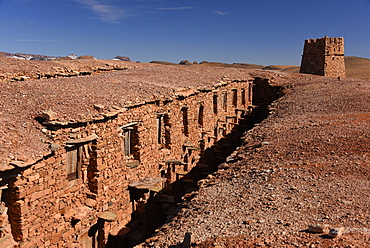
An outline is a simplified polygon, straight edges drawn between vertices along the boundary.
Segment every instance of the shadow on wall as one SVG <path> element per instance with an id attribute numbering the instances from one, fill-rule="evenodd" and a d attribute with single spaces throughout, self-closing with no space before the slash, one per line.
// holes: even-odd
<path id="1" fill-rule="evenodd" d="M 126 248 L 133 247 L 153 235 L 156 229 L 173 218 L 181 209 L 181 204 L 185 195 L 198 189 L 198 181 L 205 178 L 210 174 L 216 171 L 219 164 L 226 162 L 234 162 L 237 158 L 229 157 L 237 147 L 241 145 L 241 138 L 243 133 L 253 128 L 256 123 L 260 123 L 268 116 L 270 103 L 279 97 L 280 87 L 274 87 L 270 85 L 268 79 L 257 78 L 254 80 L 253 93 L 253 105 L 247 110 L 235 110 L 242 112 L 235 115 L 240 115 L 239 120 L 235 120 L 236 124 L 228 135 L 226 135 L 211 147 L 204 150 L 204 144 L 200 141 L 199 145 L 200 153 L 200 159 L 196 166 L 189 172 L 183 175 L 179 174 L 176 175 L 176 181 L 169 185 L 165 185 L 164 189 L 157 192 L 145 189 L 130 191 L 130 195 L 134 210 L 131 221 L 119 232 L 117 236 L 109 236 L 108 242 L 106 247 L 111 248 Z M 171 161 L 168 168 L 170 170 L 176 166 L 181 165 L 182 161 Z M 215 130 L 214 136 L 223 135 L 219 130 Z M 172 174 L 164 173 L 162 177 L 168 177 Z"/>

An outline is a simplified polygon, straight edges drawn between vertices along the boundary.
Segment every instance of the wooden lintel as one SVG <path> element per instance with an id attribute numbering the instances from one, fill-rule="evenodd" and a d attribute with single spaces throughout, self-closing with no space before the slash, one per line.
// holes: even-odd
<path id="1" fill-rule="evenodd" d="M 119 128 L 123 129 L 128 129 L 128 128 L 136 125 L 140 122 L 134 121 L 136 122 L 132 122 L 124 125 Z"/>
<path id="2" fill-rule="evenodd" d="M 78 144 L 83 143 L 90 142 L 99 138 L 98 137 L 96 134 L 93 134 L 87 137 L 83 138 L 82 138 L 71 140 L 67 140 L 66 142 L 67 146 L 69 144 Z"/>
<path id="3" fill-rule="evenodd" d="M 177 160 L 173 159 L 170 159 L 164 162 L 167 164 L 172 164 L 179 165 L 183 165 L 186 164 L 182 161 Z"/>
<path id="4" fill-rule="evenodd" d="M 176 174 L 179 175 L 184 175 L 188 174 L 188 172 L 182 171 L 177 171 Z"/>
<path id="5" fill-rule="evenodd" d="M 168 114 L 168 111 L 164 112 L 160 112 L 154 113 L 158 116 L 162 116 Z"/>
<path id="6" fill-rule="evenodd" d="M 139 160 L 133 160 L 135 161 L 131 161 L 125 162 L 126 167 L 133 168 L 137 168 L 135 167 L 139 166 L 140 163 Z"/>
<path id="7" fill-rule="evenodd" d="M 15 166 L 19 168 L 24 168 L 34 164 L 35 163 L 37 162 L 35 161 L 29 161 L 25 162 L 21 161 L 14 161 L 10 162 L 10 166 L 11 165 Z"/>
<path id="8" fill-rule="evenodd" d="M 190 150 L 200 150 L 200 148 L 196 146 L 187 146 L 187 149 Z"/>
<path id="9" fill-rule="evenodd" d="M 203 134 L 212 133 L 212 131 L 202 131 L 201 133 Z"/>

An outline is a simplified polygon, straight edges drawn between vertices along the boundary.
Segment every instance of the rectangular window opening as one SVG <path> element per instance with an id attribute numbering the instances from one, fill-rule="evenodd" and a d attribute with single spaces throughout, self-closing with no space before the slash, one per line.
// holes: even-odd
<path id="1" fill-rule="evenodd" d="M 234 89 L 232 90 L 233 94 L 232 99 L 232 103 L 234 107 L 237 107 L 238 103 L 237 89 Z"/>
<path id="2" fill-rule="evenodd" d="M 86 183 L 90 191 L 97 195 L 98 192 L 98 187 L 96 183 L 98 179 L 98 175 L 97 170 L 98 165 L 97 158 L 98 158 L 97 151 L 97 141 L 98 137 L 95 133 L 87 137 L 67 140 L 66 151 L 67 180 L 71 181 L 77 179 L 81 179 L 81 183 Z M 76 137 L 76 134 L 70 135 Z"/>
<path id="3" fill-rule="evenodd" d="M 81 167 L 83 160 L 83 146 L 81 145 L 73 145 L 75 146 L 65 148 L 67 149 L 66 157 L 67 171 L 67 179 L 69 180 L 73 180 L 81 177 Z"/>
<path id="4" fill-rule="evenodd" d="M 198 118 L 198 124 L 201 126 L 199 127 L 203 127 L 204 113 L 204 105 L 202 104 L 201 103 L 199 107 Z"/>
<path id="5" fill-rule="evenodd" d="M 122 134 L 124 138 L 123 147 L 124 145 L 124 155 L 129 158 L 134 159 L 139 159 L 138 150 L 139 139 L 138 134 L 138 122 L 131 122 L 121 127 L 123 133 Z"/>
<path id="6" fill-rule="evenodd" d="M 189 131 L 188 114 L 188 108 L 187 106 L 183 106 L 181 109 L 183 118 L 182 117 L 183 127 L 183 133 L 186 137 L 187 136 L 189 135 Z"/>
<path id="7" fill-rule="evenodd" d="M 163 144 L 162 139 L 163 134 L 162 136 L 163 125 L 162 127 L 163 123 L 163 114 L 161 114 L 157 116 L 156 121 L 157 125 L 156 123 L 157 129 L 157 142 L 158 144 L 162 144 L 162 142 Z"/>
<path id="8" fill-rule="evenodd" d="M 164 124 L 164 143 L 166 148 L 169 149 L 170 149 L 171 141 L 171 129 L 170 118 L 168 114 L 165 114 L 163 118 Z"/>
<path id="9" fill-rule="evenodd" d="M 217 114 L 218 112 L 218 96 L 219 95 L 215 94 L 213 96 L 213 110 L 214 114 Z"/>
<path id="10" fill-rule="evenodd" d="M 222 107 L 226 112 L 227 110 L 227 92 L 225 91 L 223 92 L 222 93 Z"/>
<path id="11" fill-rule="evenodd" d="M 249 105 L 252 105 L 252 102 L 253 98 L 252 100 L 253 92 L 253 84 L 251 83 L 249 83 L 248 88 L 248 99 Z"/>
<path id="12" fill-rule="evenodd" d="M 246 93 L 245 89 L 242 89 L 241 92 L 241 103 L 244 107 L 246 104 L 246 96 L 245 95 Z"/>
<path id="13" fill-rule="evenodd" d="M 168 114 L 169 113 L 160 113 L 162 114 L 158 114 L 156 119 L 157 123 L 157 143 L 159 144 L 163 144 L 166 148 L 170 149 L 171 141 L 171 129 L 170 118 Z"/>

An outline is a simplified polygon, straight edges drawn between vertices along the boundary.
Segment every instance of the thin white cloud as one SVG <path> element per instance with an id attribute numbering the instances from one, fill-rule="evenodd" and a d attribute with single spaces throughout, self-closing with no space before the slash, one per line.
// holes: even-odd
<path id="1" fill-rule="evenodd" d="M 126 11 L 122 8 L 118 6 L 103 4 L 102 5 L 101 0 L 72 0 L 79 3 L 83 5 L 97 15 L 101 21 L 112 23 L 119 23 L 121 19 L 125 17 L 126 15 Z"/>
<path id="2" fill-rule="evenodd" d="M 193 7 L 169 7 L 167 8 L 157 8 L 157 10 L 181 10 L 192 9 L 196 9 Z"/>
<path id="3" fill-rule="evenodd" d="M 212 11 L 212 13 L 223 16 L 230 15 L 230 12 L 218 11 Z"/>
<path id="4" fill-rule="evenodd" d="M 62 42 L 64 41 L 56 40 L 47 40 L 31 39 L 17 39 L 14 41 L 21 42 Z"/>

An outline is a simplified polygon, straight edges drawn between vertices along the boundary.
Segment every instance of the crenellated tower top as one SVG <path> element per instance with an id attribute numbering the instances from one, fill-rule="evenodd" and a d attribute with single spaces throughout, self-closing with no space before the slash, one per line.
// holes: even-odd
<path id="1" fill-rule="evenodd" d="M 345 77 L 344 50 L 344 37 L 339 37 L 337 38 L 325 36 L 325 37 L 317 39 L 311 39 L 305 40 L 304 48 L 301 65 L 300 72 L 305 73 L 326 76 Z"/>

